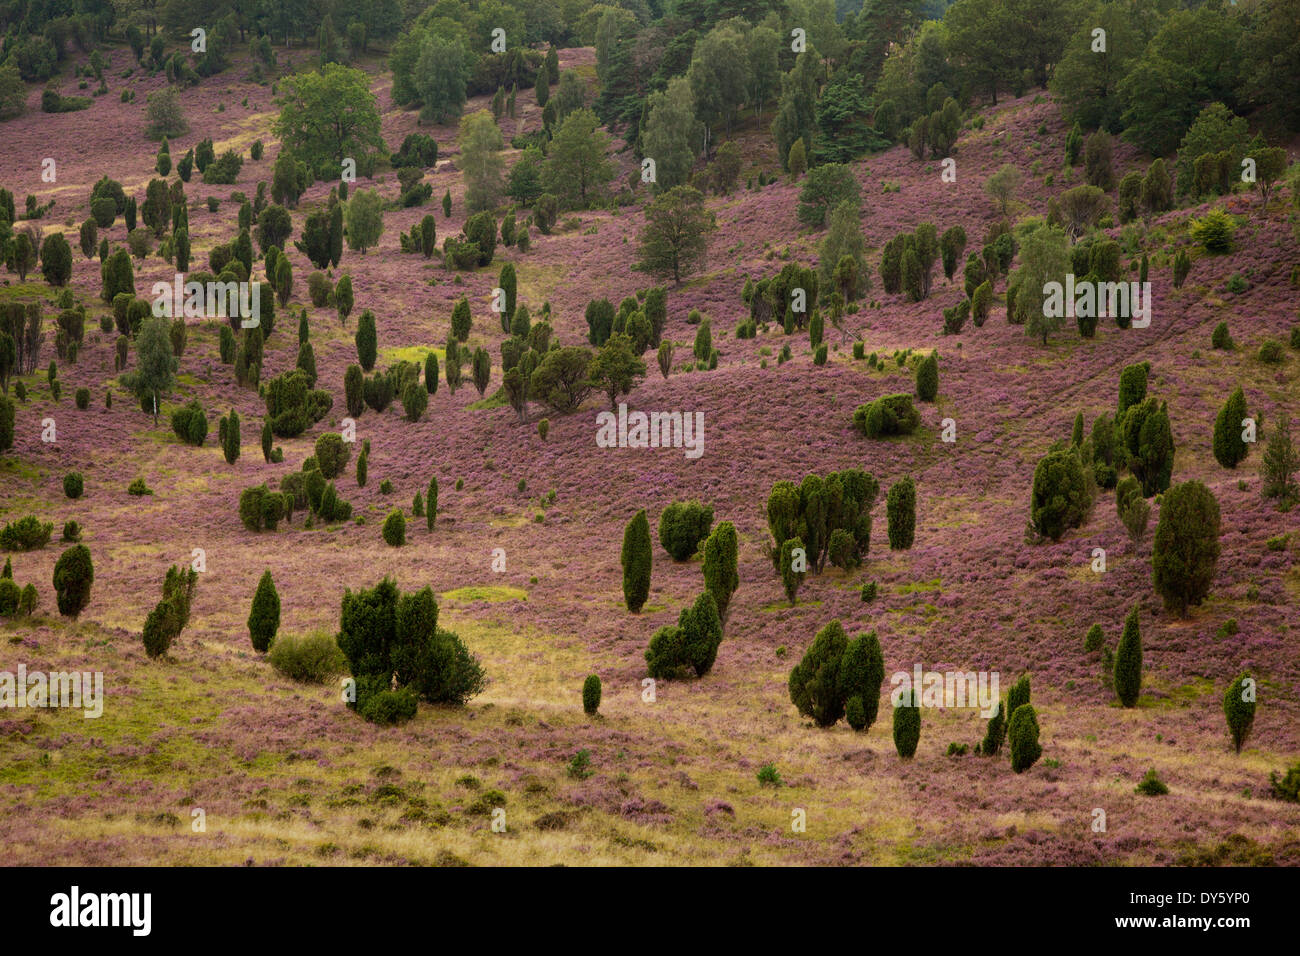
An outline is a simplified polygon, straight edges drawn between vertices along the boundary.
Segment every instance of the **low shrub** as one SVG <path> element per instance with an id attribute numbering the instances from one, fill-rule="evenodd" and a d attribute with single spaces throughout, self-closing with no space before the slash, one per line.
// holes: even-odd
<path id="1" fill-rule="evenodd" d="M 33 515 L 29 515 L 5 525 L 0 531 L 0 549 L 8 551 L 28 551 L 42 548 L 50 539 L 53 528 L 53 522 L 42 522 Z"/>
<path id="2" fill-rule="evenodd" d="M 281 674 L 293 680 L 305 683 L 320 684 L 328 683 L 334 677 L 348 672 L 347 662 L 333 634 L 323 631 L 316 631 L 306 635 L 281 634 L 275 638 L 267 655 L 267 660 Z"/>
<path id="3" fill-rule="evenodd" d="M 897 393 L 881 397 L 870 403 L 859 406 L 855 411 L 853 417 L 854 426 L 860 434 L 873 439 L 896 435 L 908 435 L 913 433 L 920 423 L 920 415 L 914 407 L 911 394 Z"/>
<path id="4" fill-rule="evenodd" d="M 71 499 L 77 499 L 82 496 L 84 489 L 84 480 L 81 472 L 70 472 L 63 477 L 63 489 L 66 496 Z"/>

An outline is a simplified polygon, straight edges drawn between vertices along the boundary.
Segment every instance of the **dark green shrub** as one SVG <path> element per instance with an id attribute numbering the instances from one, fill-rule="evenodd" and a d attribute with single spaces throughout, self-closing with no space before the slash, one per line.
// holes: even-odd
<path id="1" fill-rule="evenodd" d="M 900 393 L 882 397 L 870 403 L 859 406 L 855 411 L 853 417 L 854 426 L 860 434 L 872 439 L 895 435 L 905 435 L 912 434 L 920 423 L 920 416 L 913 406 L 912 397 L 906 394 Z"/>
<path id="2" fill-rule="evenodd" d="M 76 406 L 79 410 L 86 410 L 90 402 L 90 392 L 88 388 L 81 387 L 76 390 L 74 397 Z"/>
<path id="3" fill-rule="evenodd" d="M 1136 793 L 1149 796 L 1167 795 L 1169 791 L 1168 787 L 1161 781 L 1155 769 L 1151 767 L 1134 789 Z"/>
<path id="4" fill-rule="evenodd" d="M 1278 364 L 1282 362 L 1284 358 L 1284 350 L 1282 345 L 1278 340 L 1268 339 L 1263 342 L 1259 348 L 1257 355 L 1257 359 L 1262 363 L 1269 364 Z"/>
<path id="5" fill-rule="evenodd" d="M 625 530 L 621 555 L 621 562 L 623 573 L 623 590 L 627 609 L 633 613 L 638 613 L 644 605 L 649 593 L 652 563 L 652 547 L 646 514 L 643 508 L 631 520 Z"/>
<path id="6" fill-rule="evenodd" d="M 239 513 L 242 525 L 249 531 L 262 531 L 264 524 L 264 501 L 268 493 L 267 485 L 263 484 L 245 489 L 241 494 L 239 504 Z"/>
<path id="7" fill-rule="evenodd" d="M 1113 683 L 1117 696 L 1124 707 L 1135 707 L 1140 694 L 1142 677 L 1142 649 L 1138 613 L 1136 605 L 1130 612 L 1125 621 L 1123 632 L 1114 660 L 1114 672 Z"/>
<path id="8" fill-rule="evenodd" d="M 1006 701 L 1007 707 L 1007 712 L 1013 715 L 1019 707 L 1029 704 L 1031 699 L 1031 687 L 1029 673 L 1021 675 L 1009 690 Z"/>
<path id="9" fill-rule="evenodd" d="M 171 424 L 173 431 L 182 441 L 200 448 L 206 439 L 209 428 L 205 412 L 199 402 L 195 400 L 176 410 L 172 413 Z"/>
<path id="10" fill-rule="evenodd" d="M 911 477 L 905 477 L 890 487 L 886 500 L 888 528 L 888 536 L 892 550 L 906 550 L 912 548 L 915 532 L 915 510 L 916 498 L 915 485 Z"/>
<path id="11" fill-rule="evenodd" d="M 708 537 L 713 521 L 713 508 L 694 500 L 671 503 L 661 514 L 658 527 L 658 538 L 664 549 L 677 561 L 685 561 L 695 554 L 701 541 Z"/>
<path id="12" fill-rule="evenodd" d="M 93 566 L 89 550 L 83 545 L 78 544 L 64 551 L 54 567 L 53 584 L 56 592 L 58 609 L 61 615 L 76 618 L 89 602 L 94 577 Z"/>
<path id="13" fill-rule="evenodd" d="M 1215 421 L 1213 435 L 1213 454 L 1221 466 L 1228 468 L 1234 468 L 1245 459 L 1249 450 L 1249 445 L 1242 439 L 1243 421 L 1247 415 L 1247 408 L 1243 390 L 1239 386 L 1229 397 L 1219 411 Z"/>
<path id="14" fill-rule="evenodd" d="M 701 677 L 708 673 L 714 663 L 722 635 L 722 624 L 712 595 L 705 591 L 696 600 L 692 606 L 681 610 L 677 626 L 660 628 L 653 636 L 645 654 L 650 677 L 670 679 L 688 676 L 691 671 Z"/>
<path id="15" fill-rule="evenodd" d="M 865 731 L 877 720 L 881 685 L 885 676 L 882 650 L 875 630 L 848 641 L 838 672 L 838 694 L 844 702 L 846 720 L 855 731 Z"/>
<path id="16" fill-rule="evenodd" d="M 1223 701 L 1223 709 L 1235 750 L 1239 754 L 1252 729 L 1256 708 L 1255 683 L 1248 673 L 1243 673 L 1227 688 Z"/>
<path id="17" fill-rule="evenodd" d="M 1084 652 L 1091 653 L 1100 650 L 1104 642 L 1104 632 L 1099 624 L 1093 624 L 1085 636 L 1084 647 Z"/>
<path id="18" fill-rule="evenodd" d="M 387 544 L 392 547 L 399 547 L 405 544 L 405 518 L 400 509 L 393 509 L 386 518 L 382 528 L 382 537 Z"/>
<path id="19" fill-rule="evenodd" d="M 1163 495 L 1152 549 L 1152 568 L 1154 588 L 1161 596 L 1167 609 L 1186 617 L 1188 607 L 1202 603 L 1213 581 L 1220 551 L 1220 510 L 1217 500 L 1205 485 L 1197 481 L 1189 481 L 1171 488 Z"/>
<path id="20" fill-rule="evenodd" d="M 731 598 L 738 586 L 738 539 L 734 525 L 728 521 L 720 523 L 707 538 L 703 550 L 703 571 L 706 589 L 713 595 L 721 617 L 725 620 Z M 647 528 L 646 544 L 649 545 Z"/>
<path id="21" fill-rule="evenodd" d="M 837 528 L 832 531 L 829 541 L 828 556 L 831 564 L 842 569 L 850 570 L 860 565 L 861 561 L 853 535 L 841 528 Z"/>
<path id="22" fill-rule="evenodd" d="M 147 487 L 144 479 L 137 477 L 128 486 L 127 491 L 129 495 L 138 496 L 152 495 L 153 491 Z"/>
<path id="23" fill-rule="evenodd" d="M 1031 524 L 1037 533 L 1056 542 L 1068 529 L 1082 526 L 1091 509 L 1092 500 L 1079 457 L 1073 450 L 1062 450 L 1050 453 L 1040 460 L 1035 470 L 1031 501 Z"/>
<path id="24" fill-rule="evenodd" d="M 903 691 L 901 700 L 893 706 L 893 738 L 897 753 L 901 758 L 908 759 L 914 756 L 918 745 L 921 729 L 921 713 L 917 690 Z"/>
<path id="25" fill-rule="evenodd" d="M 1141 482 L 1143 497 L 1150 497 L 1168 489 L 1173 469 L 1175 450 L 1167 407 L 1163 402 L 1158 405 L 1154 398 L 1146 398 L 1126 411 L 1120 423 L 1120 444 L 1129 467 L 1135 477 Z"/>
<path id="26" fill-rule="evenodd" d="M 1117 424 L 1129 408 L 1138 404 L 1144 400 L 1146 396 L 1148 375 L 1150 370 L 1150 362 L 1142 362 L 1126 366 L 1121 372 L 1119 383 L 1118 409 L 1116 419 Z"/>
<path id="27" fill-rule="evenodd" d="M 28 551 L 42 548 L 50 539 L 53 527 L 53 522 L 40 522 L 34 515 L 29 515 L 5 525 L 0 531 L 0 548 L 9 551 Z"/>
<path id="28" fill-rule="evenodd" d="M 79 524 L 75 520 L 71 520 L 64 523 L 61 535 L 62 540 L 67 543 L 76 543 L 81 540 L 82 534 Z"/>
<path id="29" fill-rule="evenodd" d="M 315 444 L 314 451 L 319 470 L 325 479 L 332 479 L 341 475 L 350 457 L 351 452 L 347 444 L 338 433 L 328 432 L 319 437 Z"/>
<path id="30" fill-rule="evenodd" d="M 790 698 L 800 714 L 810 718 L 820 727 L 831 727 L 844 715 L 845 702 L 841 694 L 840 671 L 848 646 L 848 639 L 839 621 L 832 621 L 819 632 L 799 663 L 791 671 L 788 682 Z"/>
<path id="31" fill-rule="evenodd" d="M 84 481 L 81 472 L 70 472 L 64 476 L 62 484 L 66 496 L 71 499 L 77 499 L 82 496 L 84 489 Z"/>
<path id="32" fill-rule="evenodd" d="M 259 653 L 264 653 L 270 648 L 279 626 L 281 606 L 279 597 L 272 578 L 271 573 L 268 569 L 262 575 L 254 595 L 247 624 L 253 649 Z"/>
<path id="33" fill-rule="evenodd" d="M 402 400 L 404 415 L 408 421 L 417 422 L 423 415 L 427 407 L 429 394 L 424 385 L 417 381 L 410 381 L 405 387 L 402 393 Z"/>
<path id="34" fill-rule="evenodd" d="M 916 389 L 918 398 L 922 401 L 933 402 L 937 396 L 939 377 L 937 363 L 937 352 L 932 351 L 918 366 L 916 376 Z"/>
<path id="35" fill-rule="evenodd" d="M 1036 712 L 1032 705 L 1025 704 L 1012 711 L 1007 732 L 1012 768 L 1015 773 L 1022 773 L 1034 764 L 1041 756 L 1042 750 L 1039 740 L 1039 727 L 1036 716 Z"/>
<path id="36" fill-rule="evenodd" d="M 986 734 L 978 750 L 987 757 L 999 753 L 1005 740 L 1007 730 L 1006 723 L 1006 703 L 1000 700 L 996 713 L 989 719 L 986 730 Z"/>
<path id="37" fill-rule="evenodd" d="M 1277 799 L 1293 803 L 1300 802 L 1300 761 L 1287 770 L 1284 777 L 1279 777 L 1276 771 L 1270 773 L 1270 787 L 1272 795 Z"/>
<path id="38" fill-rule="evenodd" d="M 589 675 L 584 682 L 582 692 L 583 710 L 588 715 L 596 715 L 601 701 L 602 691 L 600 678 L 596 675 Z"/>
<path id="39" fill-rule="evenodd" d="M 385 579 L 373 589 L 344 593 L 338 643 L 356 680 L 356 700 L 350 703 L 364 718 L 378 722 L 393 722 L 413 715 L 417 698 L 430 702 L 461 705 L 484 689 L 486 679 L 478 662 L 456 634 L 437 628 L 438 607 L 430 588 L 402 595 L 390 579 Z M 390 690 L 396 680 L 397 691 Z"/>
<path id="40" fill-rule="evenodd" d="M 1213 331 L 1211 343 L 1213 348 L 1218 349 L 1230 350 L 1234 348 L 1234 344 L 1232 339 L 1226 322 L 1219 322 Z"/>

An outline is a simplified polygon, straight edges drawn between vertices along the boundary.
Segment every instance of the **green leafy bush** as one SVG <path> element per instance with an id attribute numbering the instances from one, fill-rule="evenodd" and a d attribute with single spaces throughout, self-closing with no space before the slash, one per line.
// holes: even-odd
<path id="1" fill-rule="evenodd" d="M 267 655 L 268 662 L 280 673 L 293 680 L 305 683 L 326 684 L 338 675 L 347 673 L 347 662 L 333 635 L 322 630 L 301 636 L 282 634 L 275 638 Z"/>

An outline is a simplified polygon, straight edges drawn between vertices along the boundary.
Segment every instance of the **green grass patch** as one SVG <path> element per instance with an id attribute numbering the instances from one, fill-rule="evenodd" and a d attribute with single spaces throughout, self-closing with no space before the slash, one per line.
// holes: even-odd
<path id="1" fill-rule="evenodd" d="M 899 594 L 910 594 L 920 592 L 937 591 L 941 591 L 941 578 L 935 578 L 931 580 L 907 583 L 895 586 L 895 591 Z"/>
<path id="2" fill-rule="evenodd" d="M 499 388 L 494 393 L 468 405 L 467 408 L 475 411 L 492 409 L 502 407 L 508 405 L 508 399 L 503 388 Z"/>
<path id="3" fill-rule="evenodd" d="M 451 600 L 465 602 L 492 602 L 518 600 L 527 600 L 527 592 L 520 588 L 505 586 L 468 586 L 441 593 L 439 597 L 445 600 Z"/>
<path id="4" fill-rule="evenodd" d="M 440 371 L 445 362 L 445 348 L 420 345 L 415 346 L 393 347 L 379 349 L 380 364 L 391 365 L 403 360 L 413 362 L 423 366 L 426 357 L 431 351 L 438 357 Z"/>

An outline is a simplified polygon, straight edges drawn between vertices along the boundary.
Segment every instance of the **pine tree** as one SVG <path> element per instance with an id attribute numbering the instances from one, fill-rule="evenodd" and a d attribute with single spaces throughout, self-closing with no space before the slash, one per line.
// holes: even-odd
<path id="1" fill-rule="evenodd" d="M 438 508 L 438 482 L 436 476 L 430 478 L 425 502 L 426 510 L 426 523 L 428 529 L 431 533 L 434 529 Z"/>
<path id="2" fill-rule="evenodd" d="M 262 575 L 255 593 L 247 622 L 253 649 L 260 653 L 266 653 L 269 649 L 278 629 L 280 621 L 280 600 L 272 579 L 271 571 L 267 570 Z"/>
<path id="3" fill-rule="evenodd" d="M 1115 655 L 1114 668 L 1114 687 L 1122 705 L 1130 708 L 1135 706 L 1140 695 L 1142 675 L 1142 650 L 1138 614 L 1138 609 L 1135 605 L 1125 621 L 1122 637 Z"/>
<path id="4" fill-rule="evenodd" d="M 621 563 L 623 570 L 623 590 L 627 609 L 633 613 L 638 613 L 644 605 L 649 593 L 652 563 L 652 545 L 646 512 L 642 508 L 626 526 L 621 555 Z"/>

